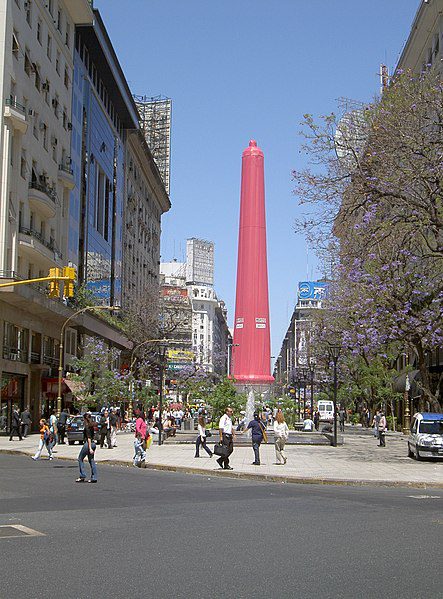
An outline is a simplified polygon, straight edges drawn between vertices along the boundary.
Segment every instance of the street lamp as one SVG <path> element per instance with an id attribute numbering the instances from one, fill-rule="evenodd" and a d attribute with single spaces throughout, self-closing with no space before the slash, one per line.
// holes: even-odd
<path id="1" fill-rule="evenodd" d="M 338 360 L 340 356 L 341 350 L 341 346 L 331 344 L 328 348 L 329 357 L 333 361 L 334 369 L 334 387 L 333 404 L 334 408 L 333 433 L 333 446 L 336 447 L 337 445 L 337 387 L 338 383 L 337 378 L 337 366 Z"/>
<path id="2" fill-rule="evenodd" d="M 227 375 L 229 378 L 231 366 L 231 348 L 234 347 L 238 347 L 239 345 L 240 344 L 228 343 L 227 346 L 228 350 L 227 355 Z"/>
<path id="3" fill-rule="evenodd" d="M 162 429 L 163 431 L 162 421 L 163 393 L 164 387 L 165 358 L 168 345 L 168 340 L 163 340 L 159 342 L 159 349 L 158 349 L 160 365 L 160 379 L 159 402 L 159 423 L 158 427 L 159 431 L 158 436 L 158 445 L 161 446 L 162 444 Z"/>
<path id="4" fill-rule="evenodd" d="M 57 413 L 60 414 L 61 410 L 62 399 L 61 394 L 62 381 L 63 365 L 63 356 L 64 338 L 65 328 L 68 323 L 78 315 L 87 311 L 98 311 L 102 310 L 111 311 L 116 311 L 121 308 L 117 306 L 87 306 L 78 310 L 68 318 L 65 321 L 62 326 L 61 331 L 59 351 L 58 383 L 57 409 Z"/>
<path id="5" fill-rule="evenodd" d="M 311 381 L 311 418 L 313 418 L 314 410 L 314 375 L 316 363 L 316 361 L 315 357 L 311 357 L 309 361 L 309 369 L 311 377 L 310 383 Z"/>

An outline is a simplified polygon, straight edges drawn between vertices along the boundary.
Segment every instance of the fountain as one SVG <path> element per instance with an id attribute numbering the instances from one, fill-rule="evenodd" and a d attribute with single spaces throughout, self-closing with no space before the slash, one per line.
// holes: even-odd
<path id="1" fill-rule="evenodd" d="M 253 416 L 256 408 L 255 407 L 255 398 L 253 389 L 251 388 L 248 394 L 246 406 L 245 419 L 246 426 L 248 425 L 251 420 L 253 420 Z M 250 431 L 247 432 L 248 436 L 250 435 Z"/>

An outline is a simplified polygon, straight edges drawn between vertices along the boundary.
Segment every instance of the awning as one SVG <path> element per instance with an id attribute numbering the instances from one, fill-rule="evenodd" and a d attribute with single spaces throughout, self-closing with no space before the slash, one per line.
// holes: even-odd
<path id="1" fill-rule="evenodd" d="M 406 376 L 408 375 L 409 379 L 411 394 L 413 398 L 421 393 L 417 393 L 418 389 L 417 382 L 419 382 L 421 379 L 419 370 L 413 370 L 408 372 L 404 372 L 394 378 L 393 382 L 393 386 L 395 391 L 401 393 L 405 393 L 406 383 Z"/>
<path id="2" fill-rule="evenodd" d="M 83 396 L 85 391 L 85 387 L 83 383 L 78 381 L 74 381 L 69 379 L 63 378 L 63 382 L 67 387 L 72 394 L 73 395 L 79 399 L 83 399 Z"/>

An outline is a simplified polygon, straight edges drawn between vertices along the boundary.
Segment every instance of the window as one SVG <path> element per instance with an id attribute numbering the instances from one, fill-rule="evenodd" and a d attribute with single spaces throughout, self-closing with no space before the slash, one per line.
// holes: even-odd
<path id="1" fill-rule="evenodd" d="M 41 85 L 41 79 L 39 70 L 39 66 L 36 64 L 34 65 L 35 77 L 35 86 L 38 91 L 40 91 Z"/>
<path id="2" fill-rule="evenodd" d="M 60 9 L 57 12 L 57 28 L 60 33 L 61 33 L 62 25 L 62 13 Z"/>
<path id="3" fill-rule="evenodd" d="M 65 40 L 65 44 L 69 49 L 70 45 L 70 23 L 68 22 L 66 22 Z"/>
<path id="4" fill-rule="evenodd" d="M 55 115 L 58 119 L 59 102 L 59 98 L 58 94 L 55 94 L 53 99 L 52 100 L 52 105 L 54 112 Z"/>
<path id="5" fill-rule="evenodd" d="M 95 228 L 107 241 L 109 238 L 109 218 L 110 196 L 110 181 L 99 166 L 97 177 L 97 186 L 95 208 Z"/>
<path id="6" fill-rule="evenodd" d="M 60 75 L 60 52 L 58 49 L 56 52 L 56 56 L 55 67 L 57 74 Z"/>
<path id="7" fill-rule="evenodd" d="M 42 44 L 42 21 L 39 17 L 38 19 L 37 24 L 37 29 L 36 36 L 39 43 Z"/>
<path id="8" fill-rule="evenodd" d="M 39 137 L 39 130 L 38 125 L 39 117 L 38 113 L 35 113 L 34 111 L 33 124 L 33 134 L 34 136 L 38 141 Z"/>
<path id="9" fill-rule="evenodd" d="M 26 20 L 30 27 L 31 25 L 32 27 L 32 4 L 31 0 L 27 0 L 24 4 L 26 19 Z"/>
<path id="10" fill-rule="evenodd" d="M 29 49 L 26 48 L 25 50 L 24 65 L 24 70 L 27 75 L 30 76 L 31 73 L 33 69 L 32 70 L 32 65 L 31 61 L 29 57 Z"/>
<path id="11" fill-rule="evenodd" d="M 26 157 L 26 151 L 24 150 L 22 150 L 21 160 L 20 167 L 20 171 L 21 177 L 26 179 L 27 172 Z"/>
<path id="12" fill-rule="evenodd" d="M 53 15 L 54 9 L 54 0 L 48 0 L 48 9 L 51 15 Z"/>
<path id="13" fill-rule="evenodd" d="M 57 161 L 57 140 L 54 136 L 52 139 L 52 158 L 56 163 Z"/>
<path id="14" fill-rule="evenodd" d="M 64 84 L 67 89 L 69 89 L 69 71 L 67 67 L 65 67 L 64 74 Z"/>
<path id="15" fill-rule="evenodd" d="M 46 123 L 41 123 L 41 128 L 43 136 L 43 145 L 44 149 L 48 150 L 48 129 Z"/>
<path id="16" fill-rule="evenodd" d="M 66 131 L 67 127 L 68 119 L 67 113 L 67 109 L 65 106 L 63 107 L 62 120 L 63 127 Z"/>
<path id="17" fill-rule="evenodd" d="M 51 61 L 52 59 L 52 38 L 48 33 L 47 42 L 47 47 L 46 51 L 48 59 Z"/>
<path id="18" fill-rule="evenodd" d="M 18 58 L 19 50 L 18 35 L 16 31 L 14 29 L 12 37 L 12 53 L 15 58 Z"/>

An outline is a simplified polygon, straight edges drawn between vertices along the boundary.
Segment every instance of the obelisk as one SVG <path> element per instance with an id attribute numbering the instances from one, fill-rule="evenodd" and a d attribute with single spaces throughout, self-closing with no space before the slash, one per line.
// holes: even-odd
<path id="1" fill-rule="evenodd" d="M 242 155 L 242 167 L 239 232 L 235 316 L 231 368 L 232 376 L 239 385 L 268 386 L 274 379 L 270 373 L 270 333 L 267 262 L 264 175 L 264 154 L 255 141 L 251 140 Z"/>

